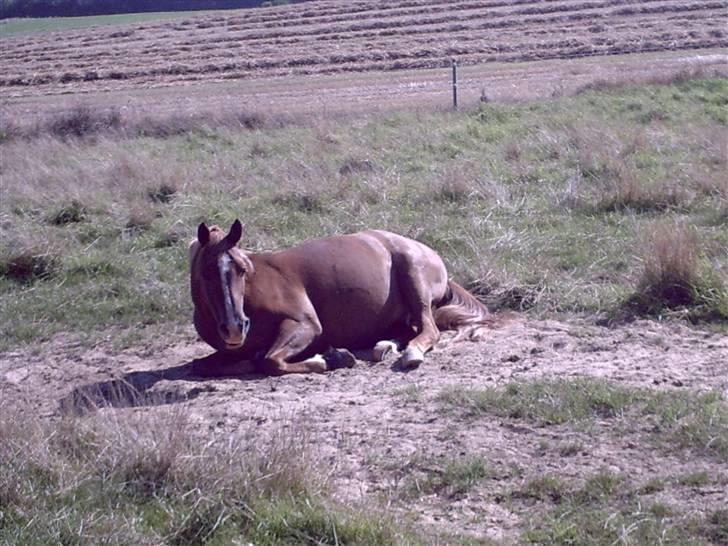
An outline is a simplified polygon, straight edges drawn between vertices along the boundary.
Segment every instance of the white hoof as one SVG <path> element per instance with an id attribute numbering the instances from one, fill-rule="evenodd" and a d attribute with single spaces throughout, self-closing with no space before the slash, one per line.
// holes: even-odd
<path id="1" fill-rule="evenodd" d="M 396 343 L 392 341 L 386 340 L 382 340 L 377 343 L 374 347 L 372 353 L 374 362 L 380 362 L 384 360 L 391 355 L 398 355 L 398 347 Z"/>
<path id="2" fill-rule="evenodd" d="M 403 367 L 408 368 L 413 368 L 419 366 L 424 360 L 424 354 L 419 348 L 415 347 L 408 347 L 405 351 L 402 357 L 401 362 Z"/>

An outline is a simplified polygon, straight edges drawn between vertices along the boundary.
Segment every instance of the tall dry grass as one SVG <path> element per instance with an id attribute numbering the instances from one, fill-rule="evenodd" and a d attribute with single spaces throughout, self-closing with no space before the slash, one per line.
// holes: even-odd
<path id="1" fill-rule="evenodd" d="M 310 542 L 332 543 L 330 536 L 342 536 L 342 543 L 371 544 L 412 544 L 419 541 L 386 518 L 343 508 L 331 499 L 324 470 L 314 440 L 301 421 L 293 419 L 276 428 L 241 425 L 236 433 L 200 434 L 181 406 L 149 408 L 144 412 L 98 408 L 84 417 L 68 415 L 48 421 L 35 416 L 32 408 L 2 405 L 0 416 L 0 538 L 2 544 L 198 544 L 214 541 L 222 543 L 239 540 L 263 544 Z"/>
<path id="2" fill-rule="evenodd" d="M 673 310 L 681 310 L 697 319 L 724 318 L 728 317 L 728 284 L 711 269 L 702 251 L 704 247 L 696 230 L 683 222 L 663 221 L 657 223 L 645 234 L 644 249 L 642 253 L 642 271 L 634 294 L 630 297 L 628 304 L 643 312 L 658 313 Z"/>

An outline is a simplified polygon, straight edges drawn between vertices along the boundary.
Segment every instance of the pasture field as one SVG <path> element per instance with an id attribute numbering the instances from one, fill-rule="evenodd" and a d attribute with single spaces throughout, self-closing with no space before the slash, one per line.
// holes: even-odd
<path id="1" fill-rule="evenodd" d="M 4 139 L 1 262 L 3 435 L 14 440 L 4 444 L 0 499 L 4 504 L 0 540 L 25 543 L 72 540 L 81 543 L 226 543 L 237 535 L 256 544 L 571 544 L 721 544 L 726 535 L 727 358 L 728 184 L 726 177 L 726 78 L 681 74 L 671 83 L 585 90 L 575 96 L 514 104 L 489 103 L 458 113 L 411 112 L 320 118 L 222 112 L 216 117 L 125 118 L 122 112 L 82 107 L 49 117 L 28 133 L 7 132 Z M 200 220 L 228 225 L 237 216 L 245 223 L 245 245 L 252 250 L 281 248 L 310 237 L 377 226 L 428 242 L 444 256 L 452 274 L 498 309 L 520 313 L 483 343 L 445 343 L 415 372 L 400 375 L 383 363 L 314 377 L 208 379 L 191 376 L 189 362 L 210 352 L 194 338 L 187 284 L 186 246 Z M 195 482 L 197 464 L 210 469 L 209 482 Z M 251 466 L 230 460 L 227 449 Z"/>
<path id="2" fill-rule="evenodd" d="M 617 1 L 572 2 L 402 0 L 395 2 L 307 3 L 301 6 L 184 16 L 174 20 L 2 37 L 0 132 L 0 544 L 511 545 L 722 545 L 728 541 L 728 90 L 725 2 Z M 311 376 L 201 378 L 192 371 L 210 351 L 193 332 L 186 249 L 200 221 L 228 226 L 237 217 L 245 224 L 243 246 L 253 251 L 282 248 L 312 237 L 379 226 L 427 242 L 443 256 L 453 277 L 509 318 L 482 342 L 444 340 L 417 370 L 401 374 L 394 360 Z M 446 65 L 455 53 L 461 61 L 464 98 L 460 112 L 447 111 Z"/>

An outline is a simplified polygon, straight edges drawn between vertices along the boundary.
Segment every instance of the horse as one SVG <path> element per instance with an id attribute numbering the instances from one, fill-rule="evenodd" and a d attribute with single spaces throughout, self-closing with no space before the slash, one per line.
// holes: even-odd
<path id="1" fill-rule="evenodd" d="M 439 339 L 441 330 L 454 330 L 475 338 L 489 325 L 491 317 L 487 308 L 463 287 L 449 279 L 443 260 L 434 250 L 419 242 L 387 231 L 370 230 L 309 240 L 291 248 L 274 252 L 248 253 L 238 246 L 242 236 L 242 224 L 236 219 L 227 233 L 217 226 L 200 225 L 189 249 L 191 290 L 195 327 L 201 339 L 229 359 L 252 362 L 255 370 L 268 375 L 317 372 L 353 366 L 356 360 L 352 353 L 370 355 L 364 359 L 379 361 L 396 354 L 403 368 L 418 367 Z"/>

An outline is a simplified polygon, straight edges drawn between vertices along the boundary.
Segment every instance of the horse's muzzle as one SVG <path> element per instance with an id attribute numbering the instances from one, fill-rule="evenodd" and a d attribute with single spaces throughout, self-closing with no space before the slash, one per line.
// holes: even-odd
<path id="1" fill-rule="evenodd" d="M 243 345 L 251 326 L 251 321 L 246 317 L 236 320 L 236 326 L 230 329 L 226 324 L 220 324 L 219 329 L 220 335 L 227 350 L 234 350 L 239 349 Z"/>

